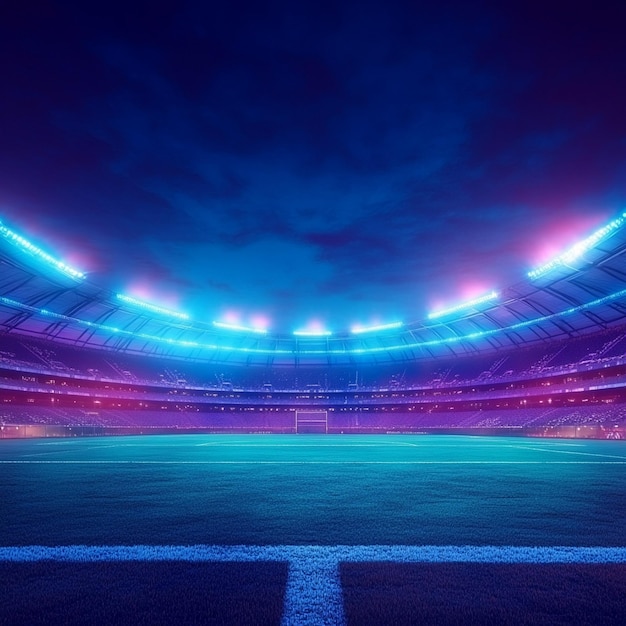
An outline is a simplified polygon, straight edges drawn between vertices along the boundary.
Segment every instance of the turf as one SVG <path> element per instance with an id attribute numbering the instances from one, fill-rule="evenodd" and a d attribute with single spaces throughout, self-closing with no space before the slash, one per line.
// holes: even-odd
<path id="1" fill-rule="evenodd" d="M 0 623 L 129 623 L 279 623 L 283 624 L 450 623 L 619 623 L 624 613 L 624 531 L 626 527 L 626 446 L 625 442 L 438 436 L 253 436 L 182 435 L 1 441 L 0 446 L 0 495 L 2 507 L 0 576 L 7 582 L 0 593 Z"/>
<path id="2" fill-rule="evenodd" d="M 0 597 L 0 624 L 143 624 L 147 625 L 172 624 L 278 624 L 283 611 L 283 599 L 287 576 L 287 563 L 244 563 L 116 562 L 93 563 L 41 561 L 33 563 L 0 563 L 0 578 L 3 582 Z"/>
<path id="3" fill-rule="evenodd" d="M 580 625 L 622 625 L 626 616 L 626 564 L 557 564 L 423 563 L 418 564 L 396 563 L 343 563 L 340 569 L 347 625 L 369 626 L 391 624 L 398 626 L 416 624 L 424 625 L 501 624 L 548 626 L 575 624 Z"/>
<path id="4" fill-rule="evenodd" d="M 626 446 L 625 442 L 436 436 L 180 435 L 139 437 L 21 440 L 0 442 L 0 495 L 3 511 L 0 545 L 140 544 L 355 545 L 387 544 L 434 545 L 562 545 L 623 546 L 626 523 Z"/>

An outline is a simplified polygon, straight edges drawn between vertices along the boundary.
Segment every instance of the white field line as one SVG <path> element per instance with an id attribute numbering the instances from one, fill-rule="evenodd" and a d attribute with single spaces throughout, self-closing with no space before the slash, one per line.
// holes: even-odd
<path id="1" fill-rule="evenodd" d="M 128 438 L 124 436 L 120 436 L 114 439 L 111 436 L 104 436 L 92 437 L 87 436 L 74 438 L 66 437 L 55 438 L 52 442 L 47 440 L 43 441 L 31 440 L 33 446 L 58 446 L 63 445 L 80 447 L 89 443 L 93 444 L 97 442 L 102 442 L 103 446 L 107 446 L 107 442 L 116 441 L 123 441 Z M 117 443 L 113 445 L 124 445 L 126 446 L 139 445 L 141 444 L 123 443 Z M 26 439 L 22 439 L 20 440 L 13 440 L 24 442 L 30 440 Z"/>
<path id="2" fill-rule="evenodd" d="M 102 445 L 90 446 L 86 448 L 82 449 L 89 450 L 98 450 L 102 449 L 115 448 L 129 447 L 133 444 L 114 444 L 110 445 Z"/>
<path id="3" fill-rule="evenodd" d="M 56 446 L 61 445 L 78 443 L 78 440 L 73 440 L 69 439 L 71 440 L 66 440 L 50 442 L 40 442 L 34 443 L 34 445 L 39 446 Z"/>
<path id="4" fill-rule="evenodd" d="M 542 441 L 536 437 L 532 437 L 534 438 L 529 438 L 529 441 L 531 441 L 533 446 L 539 445 L 546 446 L 571 446 L 577 448 L 584 448 L 586 444 L 582 443 L 566 443 L 563 441 L 554 441 L 550 439 Z"/>
<path id="5" fill-rule="evenodd" d="M 392 441 L 388 441 L 376 443 L 348 443 L 336 444 L 314 443 L 287 443 L 283 444 L 263 443 L 256 444 L 252 443 L 224 442 L 220 441 L 205 442 L 193 444 L 192 447 L 207 447 L 254 448 L 333 448 L 360 448 L 364 447 L 369 448 L 378 448 L 383 449 L 393 446 L 400 446 L 420 448 L 424 450 L 434 448 L 440 448 L 454 450 L 455 452 L 459 450 L 459 445 L 452 443 L 443 444 L 419 443 Z M 491 444 L 487 443 L 475 444 L 470 445 L 472 450 L 479 448 L 496 449 L 501 449 L 505 447 L 511 447 L 511 443 L 507 445 L 500 442 L 495 442 Z M 585 444 L 558 444 L 563 445 L 583 446 Z M 332 438 L 334 435 L 325 435 L 325 437 Z M 350 437 L 345 435 L 339 435 L 336 437 Z M 537 442 L 533 441 L 533 445 L 544 442 Z M 556 445 L 552 441 L 548 445 Z"/>
<path id="6" fill-rule="evenodd" d="M 110 562 L 129 561 L 288 562 L 289 566 L 281 626 L 344 626 L 346 622 L 340 578 L 339 565 L 343 562 L 366 562 L 436 563 L 447 562 L 494 563 L 565 563 L 603 564 L 610 563 L 626 563 L 626 547 L 563 547 L 473 546 L 405 546 L 401 545 L 379 546 L 215 546 L 208 545 L 186 546 L 93 546 L 76 545 L 52 547 L 42 546 L 0 547 L 0 561 L 11 562 L 61 561 L 66 562 Z"/>
<path id="7" fill-rule="evenodd" d="M 158 465 L 626 465 L 626 457 L 610 457 L 624 460 L 618 461 L 501 461 L 494 460 L 472 461 L 346 461 L 211 461 L 196 461 L 136 460 L 90 459 L 86 460 L 24 459 L 0 459 L 0 464 L 9 465 Z"/>
<path id="8" fill-rule="evenodd" d="M 50 546 L 33 545 L 25 546 L 0 546 L 0 561 L 21 562 L 35 562 L 45 560 L 72 562 L 153 561 L 224 562 L 250 562 L 267 561 L 288 562 L 304 559 L 362 563 L 378 562 L 429 563 L 454 562 L 495 563 L 585 563 L 593 564 L 626 563 L 626 546 L 592 546 L 588 547 L 572 546 L 546 546 L 398 545 L 219 545 L 198 544 L 194 545 L 106 545 L 100 546 L 78 545 Z"/>
<path id="9" fill-rule="evenodd" d="M 32 453 L 22 454 L 21 457 L 30 457 L 43 456 L 55 454 L 55 455 L 67 453 L 68 450 L 61 449 L 57 449 L 53 450 L 50 450 Z M 91 446 L 80 448 L 80 451 L 95 450 L 114 448 L 128 447 L 128 444 L 119 444 L 117 445 Z M 76 450 L 72 450 L 74 449 L 68 451 L 73 453 Z"/>
<path id="10" fill-rule="evenodd" d="M 72 453 L 76 451 L 72 450 L 70 451 L 66 450 L 61 449 L 57 450 L 52 450 L 40 452 L 22 454 L 21 456 L 22 458 L 39 457 L 51 455 L 57 455 L 64 454 L 68 452 Z"/>
<path id="11" fill-rule="evenodd" d="M 578 451 L 562 450 L 542 448 L 538 448 L 527 446 L 510 446 L 510 447 L 527 450 L 532 450 L 536 451 L 558 453 L 562 454 L 579 455 L 598 457 L 606 458 L 621 459 L 626 461 L 626 456 L 595 453 L 593 453 Z"/>
<path id="12" fill-rule="evenodd" d="M 307 448 L 373 448 L 384 449 L 385 447 L 394 445 L 396 446 L 400 445 L 416 447 L 421 447 L 416 444 L 407 443 L 379 444 L 248 444 L 226 443 L 211 443 L 194 444 L 194 447 L 212 446 L 216 447 L 245 448 L 290 448 L 292 449 Z"/>

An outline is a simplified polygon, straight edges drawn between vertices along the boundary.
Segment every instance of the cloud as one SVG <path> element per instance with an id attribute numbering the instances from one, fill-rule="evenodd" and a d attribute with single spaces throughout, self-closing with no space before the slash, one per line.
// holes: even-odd
<path id="1" fill-rule="evenodd" d="M 623 205 L 626 164 L 625 97 L 621 84 L 623 48 L 619 9 L 562 13 L 549 3 L 539 12 L 529 3 L 358 3 L 306 3 L 296 6 L 189 2 L 177 7 L 147 6 L 52 9 L 40 20 L 16 15 L 16 30 L 6 26 L 4 42 L 15 61 L 5 77 L 0 155 L 1 201 L 9 216 L 65 250 L 87 247 L 94 276 L 113 285 L 138 279 L 158 283 L 155 292 L 180 292 L 180 300 L 199 311 L 219 311 L 224 306 L 269 310 L 284 325 L 307 317 L 307 310 L 347 323 L 354 315 L 420 317 L 434 299 L 451 300 L 469 285 L 499 287 L 517 281 L 536 257 L 535 243 L 549 237 L 557 247 L 595 227 Z"/>

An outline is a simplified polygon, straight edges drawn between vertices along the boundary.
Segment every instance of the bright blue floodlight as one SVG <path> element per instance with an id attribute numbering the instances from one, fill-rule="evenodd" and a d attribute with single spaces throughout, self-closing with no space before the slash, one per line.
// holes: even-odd
<path id="1" fill-rule="evenodd" d="M 297 330 L 293 331 L 293 335 L 299 337 L 327 337 L 332 335 L 331 331 L 325 330 Z"/>
<path id="2" fill-rule="evenodd" d="M 76 280 L 81 280 L 85 278 L 85 274 L 78 270 L 53 257 L 26 239 L 5 226 L 0 222 L 0 234 L 9 242 L 19 248 L 24 252 L 29 254 L 46 263 L 55 269 L 68 276 Z"/>
<path id="3" fill-rule="evenodd" d="M 255 327 L 250 327 L 241 325 L 233 324 L 217 321 L 213 321 L 213 325 L 218 328 L 233 331 L 245 332 L 252 333 L 263 334 L 267 334 L 267 329 L 263 328 Z"/>
<path id="4" fill-rule="evenodd" d="M 355 326 L 351 328 L 351 334 L 360 334 L 374 332 L 381 332 L 402 327 L 403 323 L 399 321 L 390 323 L 372 326 L 369 327 Z"/>
<path id="5" fill-rule="evenodd" d="M 491 291 L 491 292 L 483 296 L 454 306 L 449 308 L 429 313 L 428 315 L 428 319 L 435 319 L 452 315 L 458 313 L 464 312 L 468 310 L 497 299 L 500 295 L 495 291 Z"/>
<path id="6" fill-rule="evenodd" d="M 116 298 L 127 304 L 161 315 L 172 317 L 183 320 L 188 320 L 190 316 L 185 313 L 175 311 L 168 309 L 122 294 L 116 294 Z"/>
<path id="7" fill-rule="evenodd" d="M 575 244 L 565 252 L 543 265 L 528 272 L 528 278 L 535 279 L 543 275 L 558 267 L 568 267 L 582 257 L 584 253 L 593 248 L 602 240 L 610 235 L 623 226 L 626 220 L 626 213 L 623 214 L 595 232 L 584 240 L 580 241 Z"/>

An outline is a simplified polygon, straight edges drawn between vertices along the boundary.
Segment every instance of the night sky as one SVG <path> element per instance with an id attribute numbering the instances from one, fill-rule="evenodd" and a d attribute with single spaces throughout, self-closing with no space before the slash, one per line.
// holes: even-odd
<path id="1" fill-rule="evenodd" d="M 527 271 L 595 230 L 626 207 L 626 2 L 560 2 L 184 2 L 25 2 L 0 9 L 0 220 L 86 272 L 97 284 L 188 312 L 197 321 L 225 319 L 245 325 L 264 321 L 273 329 L 293 330 L 316 322 L 334 330 L 360 324 L 422 320 L 429 310 L 522 281 Z"/>

